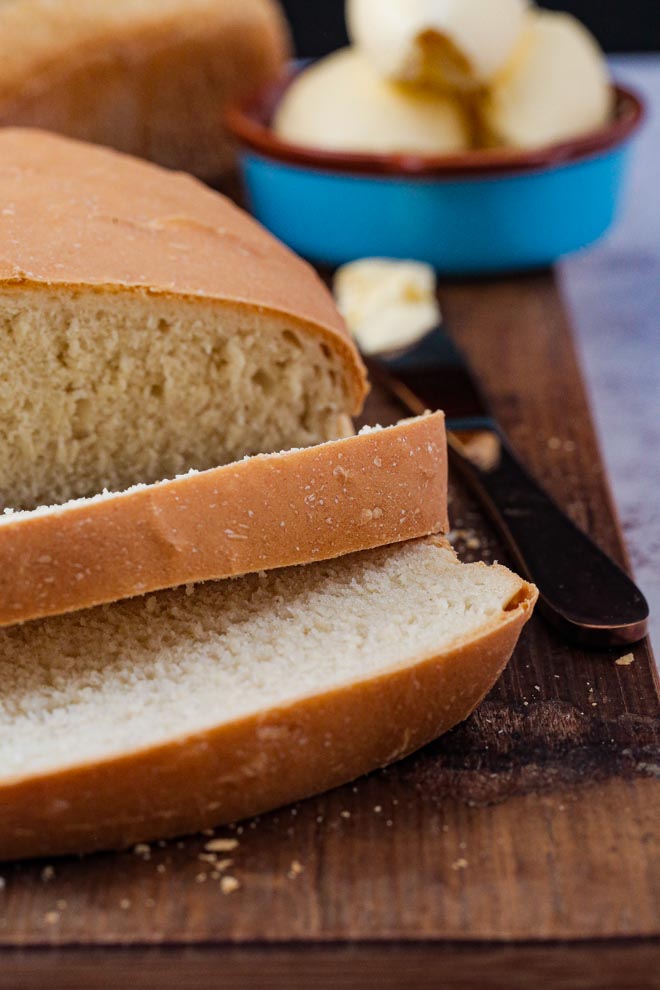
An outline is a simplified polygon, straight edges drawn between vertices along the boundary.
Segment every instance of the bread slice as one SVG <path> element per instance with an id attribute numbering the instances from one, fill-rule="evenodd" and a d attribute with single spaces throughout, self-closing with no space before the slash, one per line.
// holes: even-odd
<path id="1" fill-rule="evenodd" d="M 315 272 L 230 202 L 194 180 L 112 152 L 36 131 L 0 129 L 0 419 L 4 431 L 0 452 L 0 506 L 24 509 L 170 478 L 193 468 L 203 470 L 255 453 L 309 446 L 348 434 L 351 416 L 360 409 L 366 390 L 364 369 L 329 293 Z"/>
<path id="2" fill-rule="evenodd" d="M 433 537 L 303 566 L 176 590 L 0 630 L 0 858 L 73 853 L 114 848 L 230 822 L 339 785 L 407 755 L 466 717 L 490 688 L 506 663 L 536 599 L 536 590 L 503 567 L 459 563 L 448 547 Z"/>
<path id="3" fill-rule="evenodd" d="M 288 31 L 278 0 L 37 0 L 14 0 L 0 3 L 0 124 L 38 127 L 118 149 L 211 180 L 219 178 L 234 161 L 234 147 L 223 125 L 223 110 L 280 73 L 290 50 Z"/>
<path id="4" fill-rule="evenodd" d="M 444 416 L 438 413 L 384 429 L 366 429 L 358 436 L 288 453 L 256 456 L 231 465 L 169 481 L 28 512 L 0 515 L 0 625 L 68 612 L 169 587 L 332 558 L 359 550 L 447 531 L 447 473 Z"/>

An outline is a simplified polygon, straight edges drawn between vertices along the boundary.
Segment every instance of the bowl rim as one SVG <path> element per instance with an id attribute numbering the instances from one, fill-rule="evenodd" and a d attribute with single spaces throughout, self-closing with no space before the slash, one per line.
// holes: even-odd
<path id="1" fill-rule="evenodd" d="M 428 178 L 459 178 L 539 171 L 581 161 L 615 148 L 628 140 L 640 127 L 646 115 L 645 103 L 639 94 L 630 88 L 614 83 L 615 107 L 614 119 L 606 125 L 580 137 L 529 150 L 495 148 L 471 150 L 454 154 L 432 155 L 405 153 L 356 153 L 317 149 L 285 141 L 276 135 L 269 124 L 274 110 L 287 88 L 306 66 L 307 62 L 291 64 L 283 75 L 267 84 L 237 105 L 229 107 L 224 114 L 225 123 L 232 136 L 246 148 L 282 163 L 304 166 L 326 172 L 419 179 Z"/>

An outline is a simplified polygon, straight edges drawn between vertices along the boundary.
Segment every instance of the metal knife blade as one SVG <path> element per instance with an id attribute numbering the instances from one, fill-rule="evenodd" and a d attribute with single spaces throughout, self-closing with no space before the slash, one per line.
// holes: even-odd
<path id="1" fill-rule="evenodd" d="M 521 464 L 495 420 L 465 357 L 440 325 L 404 353 L 365 358 L 371 377 L 396 397 L 404 409 L 415 414 L 443 409 L 446 413 L 451 464 L 473 490 L 504 539 L 523 575 L 539 587 L 539 608 L 548 621 L 575 642 L 594 647 L 609 647 L 636 642 L 646 634 L 649 610 L 643 595 L 626 573 L 568 518 Z"/>
<path id="2" fill-rule="evenodd" d="M 495 424 L 484 396 L 465 358 L 442 327 L 438 325 L 407 351 L 390 356 L 382 354 L 378 359 L 400 385 L 405 386 L 414 397 L 418 407 L 433 410 L 441 407 L 446 414 L 448 429 L 479 426 L 485 419 L 490 426 Z"/>

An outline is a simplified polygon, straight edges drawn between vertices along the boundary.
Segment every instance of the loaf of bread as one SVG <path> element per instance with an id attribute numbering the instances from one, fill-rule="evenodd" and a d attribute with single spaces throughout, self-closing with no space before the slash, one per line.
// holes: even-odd
<path id="1" fill-rule="evenodd" d="M 192 469 L 205 470 L 249 454 L 309 446 L 351 433 L 350 415 L 359 412 L 366 389 L 364 369 L 329 293 L 314 271 L 229 201 L 191 178 L 110 151 L 30 129 L 0 129 L 0 380 L 0 507 L 24 509 L 170 478 Z"/>
<path id="2" fill-rule="evenodd" d="M 0 630 L 0 859 L 116 848 L 230 822 L 339 785 L 409 754 L 466 717 L 489 690 L 508 659 L 536 598 L 536 590 L 502 567 L 458 563 L 452 551 L 433 538 L 367 551 L 330 561 L 180 589 Z"/>
<path id="3" fill-rule="evenodd" d="M 355 551 L 447 531 L 447 469 L 444 416 L 438 413 L 389 428 L 364 431 L 358 436 L 292 452 L 248 458 L 234 464 L 169 481 L 28 512 L 0 515 L 0 626 L 63 613 L 171 587 L 337 557 Z"/>
<path id="4" fill-rule="evenodd" d="M 0 126 L 15 125 L 38 127 L 112 147 L 211 180 L 218 178 L 233 161 L 233 147 L 223 125 L 223 109 L 281 72 L 289 50 L 288 30 L 277 0 L 14 0 L 0 4 Z"/>

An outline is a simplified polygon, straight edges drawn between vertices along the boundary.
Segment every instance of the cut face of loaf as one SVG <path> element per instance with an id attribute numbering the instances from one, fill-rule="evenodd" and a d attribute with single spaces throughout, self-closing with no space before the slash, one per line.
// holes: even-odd
<path id="1" fill-rule="evenodd" d="M 229 201 L 190 178 L 108 151 L 37 131 L 0 130 L 0 414 L 4 437 L 0 449 L 0 506 L 22 509 L 155 481 L 194 469 L 211 468 L 247 454 L 315 444 L 347 434 L 350 416 L 360 409 L 365 390 L 364 370 L 329 294 L 315 273 Z"/>
<path id="2" fill-rule="evenodd" d="M 259 315 L 236 305 L 148 297 L 142 294 L 121 296 L 59 289 L 0 292 L 0 333 L 6 344 L 0 352 L 0 419 L 3 424 L 3 441 L 0 447 L 0 499 L 3 507 L 26 508 L 124 488 L 138 482 L 150 483 L 195 469 L 203 470 L 236 460 L 244 455 L 312 445 L 350 433 L 342 363 L 319 337 L 302 331 L 284 317 Z"/>
<path id="3" fill-rule="evenodd" d="M 492 685 L 508 659 L 536 598 L 536 590 L 501 566 L 460 565 L 451 550 L 435 539 L 357 553 L 337 560 L 172 591 L 0 631 L 0 858 L 55 854 L 122 846 L 232 821 L 335 786 L 414 751 L 468 715 Z"/>

